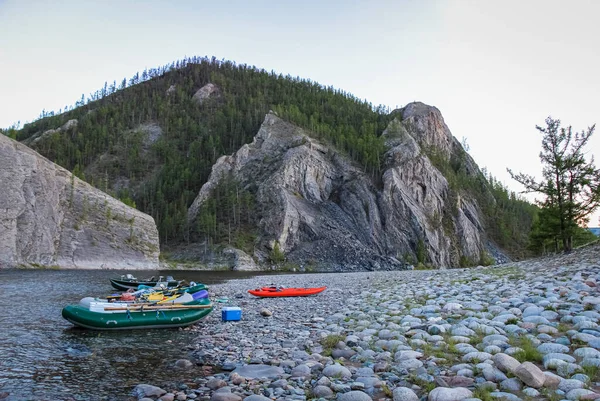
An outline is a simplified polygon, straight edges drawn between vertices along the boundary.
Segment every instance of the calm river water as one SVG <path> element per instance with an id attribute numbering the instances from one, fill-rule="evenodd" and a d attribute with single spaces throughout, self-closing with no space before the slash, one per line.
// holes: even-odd
<path id="1" fill-rule="evenodd" d="M 10 401 L 41 400 L 126 400 L 134 385 L 141 383 L 158 385 L 171 382 L 182 382 L 199 376 L 199 368 L 184 372 L 171 369 L 173 362 L 188 355 L 187 347 L 194 339 L 194 333 L 175 329 L 137 330 L 118 332 L 103 332 L 78 329 L 61 317 L 61 310 L 66 304 L 77 303 L 84 296 L 104 296 L 114 292 L 108 279 L 128 272 L 122 271 L 71 270 L 0 270 L 0 398 Z M 165 272 L 148 271 L 144 272 L 129 272 L 139 277 L 155 275 L 171 275 L 178 279 L 200 282 L 208 285 L 233 279 L 251 277 L 248 273 L 184 271 L 171 271 Z"/>

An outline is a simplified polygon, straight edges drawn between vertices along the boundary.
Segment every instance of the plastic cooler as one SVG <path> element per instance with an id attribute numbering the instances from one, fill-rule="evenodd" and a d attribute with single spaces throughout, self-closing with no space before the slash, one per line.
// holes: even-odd
<path id="1" fill-rule="evenodd" d="M 221 311 L 222 315 L 222 320 L 225 321 L 237 321 L 241 320 L 241 308 L 239 307 L 223 307 Z"/>

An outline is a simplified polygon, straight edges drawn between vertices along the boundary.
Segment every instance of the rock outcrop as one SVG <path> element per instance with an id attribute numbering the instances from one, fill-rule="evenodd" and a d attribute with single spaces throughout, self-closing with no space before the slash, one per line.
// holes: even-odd
<path id="1" fill-rule="evenodd" d="M 74 119 L 69 120 L 59 128 L 47 130 L 43 132 L 40 132 L 30 137 L 23 141 L 24 144 L 31 146 L 45 139 L 50 137 L 55 134 L 58 134 L 72 130 L 76 128 L 78 124 L 78 120 Z"/>
<path id="2" fill-rule="evenodd" d="M 471 261 L 481 261 L 489 246 L 478 205 L 468 194 L 450 197 L 449 183 L 440 170 L 435 167 L 429 155 L 433 152 L 443 160 L 459 159 L 467 174 L 480 174 L 476 165 L 451 134 L 437 108 L 414 102 L 400 110 L 383 134 L 387 150 L 384 156 L 384 166 L 381 182 L 377 182 L 341 154 L 314 139 L 310 132 L 283 121 L 272 113 L 268 114 L 252 143 L 244 145 L 234 155 L 221 157 L 213 167 L 211 175 L 189 210 L 188 220 L 193 223 L 202 204 L 209 198 L 221 179 L 230 174 L 245 188 L 251 188 L 255 194 L 259 236 L 254 255 L 259 261 L 265 261 L 276 244 L 292 262 L 328 270 L 377 269 L 397 269 L 418 261 L 427 262 L 437 267 L 457 267 L 465 257 Z"/>
<path id="3" fill-rule="evenodd" d="M 212 83 L 208 83 L 198 90 L 196 92 L 193 96 L 193 100 L 202 105 L 205 101 L 211 97 L 218 96 L 220 92 L 218 86 Z"/>
<path id="4" fill-rule="evenodd" d="M 56 266 L 64 268 L 149 269 L 157 269 L 159 249 L 158 233 L 153 218 L 126 205 L 79 179 L 63 168 L 56 165 L 22 144 L 0 135 L 0 242 L 0 267 L 35 266 Z"/>

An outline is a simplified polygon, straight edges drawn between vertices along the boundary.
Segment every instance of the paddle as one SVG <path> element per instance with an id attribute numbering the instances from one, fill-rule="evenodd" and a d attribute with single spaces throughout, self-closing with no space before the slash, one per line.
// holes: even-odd
<path id="1" fill-rule="evenodd" d="M 202 305 L 178 305 L 172 304 L 174 305 L 151 305 L 153 306 L 148 305 L 129 307 L 130 306 L 124 307 L 104 307 L 104 310 L 110 311 L 127 310 L 150 310 L 173 309 L 203 309 L 212 308 L 213 306 L 212 304 Z"/>

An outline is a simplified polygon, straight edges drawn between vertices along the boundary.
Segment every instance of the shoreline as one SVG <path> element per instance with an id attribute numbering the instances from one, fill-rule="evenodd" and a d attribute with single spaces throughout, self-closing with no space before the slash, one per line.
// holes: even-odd
<path id="1" fill-rule="evenodd" d="M 208 401 L 337 399 L 343 401 L 357 401 L 374 399 L 452 401 L 470 398 L 518 400 L 543 399 L 600 399 L 600 246 L 594 245 L 569 254 L 496 266 L 460 269 L 269 275 L 231 281 L 210 286 L 211 299 L 228 298 L 228 303 L 215 303 L 215 310 L 205 320 L 189 329 L 195 336 L 188 355 L 181 355 L 175 366 L 201 367 L 203 374 L 191 383 L 158 387 L 138 386 L 133 392 L 139 396 L 156 394 L 149 399 L 200 399 Z M 304 298 L 256 298 L 245 291 L 272 283 L 289 287 L 329 287 L 324 293 Z M 239 306 L 242 310 L 242 321 L 222 323 L 220 309 L 224 306 Z"/>

